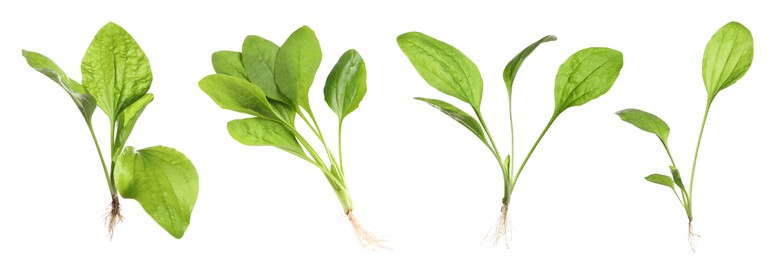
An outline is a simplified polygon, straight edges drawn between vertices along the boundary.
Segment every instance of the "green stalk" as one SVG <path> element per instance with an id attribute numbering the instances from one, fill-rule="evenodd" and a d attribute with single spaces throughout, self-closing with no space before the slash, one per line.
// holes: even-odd
<path id="1" fill-rule="evenodd" d="M 711 106 L 712 99 L 708 99 L 708 100 L 702 122 L 695 151 L 691 174 L 689 184 L 689 188 L 688 197 L 689 195 L 688 204 L 686 209 L 688 216 L 689 220 L 692 220 L 692 203 L 693 187 L 695 172 L 698 156 L 699 150 L 704 129 L 708 115 L 709 110 Z"/>
<path id="2" fill-rule="evenodd" d="M 339 165 L 341 168 L 340 170 L 343 174 L 344 170 L 343 158 L 342 147 L 342 128 L 343 120 L 341 119 L 339 119 L 338 130 L 338 145 L 339 161 Z"/>
<path id="3" fill-rule="evenodd" d="M 502 201 L 505 205 L 509 202 L 509 196 L 511 196 L 511 192 L 508 192 L 506 187 L 509 182 L 509 174 L 505 168 L 499 152 L 497 147 L 491 134 L 484 120 L 480 110 L 472 107 L 481 125 L 487 134 L 491 145 L 486 144 L 493 154 L 502 170 L 503 177 L 505 186 L 505 195 Z"/>
<path id="4" fill-rule="evenodd" d="M 511 143 L 510 160 L 509 167 L 506 171 L 507 173 L 511 173 L 514 171 L 515 151 L 515 133 L 513 121 L 513 117 L 512 100 L 511 91 L 508 91 L 509 114 L 510 126 Z M 508 190 L 508 179 L 505 178 L 505 198 L 511 197 L 511 190 Z M 509 176 L 509 174 L 505 174 L 505 176 Z M 510 201 L 507 199 L 506 202 L 507 203 Z"/>
<path id="5" fill-rule="evenodd" d="M 112 181 L 104 159 L 103 154 L 100 147 L 95 134 L 91 122 L 88 121 L 87 123 L 92 139 L 97 150 L 105 176 L 107 184 L 112 196 L 116 196 L 114 190 L 111 185 Z"/>
<path id="6" fill-rule="evenodd" d="M 111 123 L 110 134 L 110 146 L 111 156 L 110 179 L 110 184 L 111 192 L 112 196 L 116 196 L 117 192 L 117 189 L 115 185 L 114 172 L 115 165 L 116 159 L 113 152 L 115 149 L 115 134 L 116 122 L 114 118 L 109 119 Z"/>
<path id="7" fill-rule="evenodd" d="M 325 149 L 329 159 L 332 164 L 336 165 L 337 174 L 343 179 L 343 172 L 341 172 L 341 166 L 340 166 L 327 145 L 323 137 L 320 129 L 318 125 L 315 117 L 314 117 L 312 112 L 308 112 L 314 124 L 314 128 L 312 125 L 298 109 L 299 116 L 300 115 L 309 127 L 315 134 L 323 145 Z"/>
<path id="8" fill-rule="evenodd" d="M 535 142 L 525 158 L 521 164 L 515 176 L 514 177 L 510 190 L 510 195 L 513 190 L 522 171 L 527 163 L 529 159 L 541 140 L 549 129 L 552 124 L 559 114 L 560 113 L 555 113 L 551 118 Z"/>

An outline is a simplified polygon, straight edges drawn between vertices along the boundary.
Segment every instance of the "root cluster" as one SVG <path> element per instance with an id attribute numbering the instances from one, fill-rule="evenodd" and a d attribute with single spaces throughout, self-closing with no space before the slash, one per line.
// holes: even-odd
<path id="1" fill-rule="evenodd" d="M 700 237 L 701 236 L 693 232 L 692 223 L 693 222 L 689 221 L 688 228 L 688 241 L 692 251 L 695 252 L 696 252 L 696 247 L 698 243 L 698 240 Z"/>
<path id="2" fill-rule="evenodd" d="M 362 246 L 369 249 L 374 250 L 388 250 L 391 248 L 386 247 L 383 240 L 377 238 L 372 234 L 363 228 L 359 221 L 356 218 L 351 210 L 346 213 L 349 220 L 352 225 L 354 231 Z"/>
<path id="3" fill-rule="evenodd" d="M 511 242 L 512 236 L 511 221 L 508 216 L 508 204 L 503 204 L 501 208 L 501 213 L 494 226 L 488 233 L 485 238 L 485 239 L 489 241 L 492 246 L 498 246 L 502 239 L 506 247 L 509 248 L 509 243 Z"/>
<path id="4" fill-rule="evenodd" d="M 114 229 L 118 223 L 123 221 L 124 219 L 121 213 L 121 207 L 117 196 L 113 196 L 112 199 L 109 210 L 104 216 L 104 222 L 107 227 L 108 231 L 108 235 L 110 239 L 113 239 Z"/>

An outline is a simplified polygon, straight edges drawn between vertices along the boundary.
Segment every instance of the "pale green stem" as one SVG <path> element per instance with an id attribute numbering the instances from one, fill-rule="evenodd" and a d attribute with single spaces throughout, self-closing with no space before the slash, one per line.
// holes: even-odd
<path id="1" fill-rule="evenodd" d="M 339 166 L 341 167 L 341 171 L 343 175 L 344 169 L 343 159 L 342 146 L 342 128 L 343 120 L 341 119 L 339 119 L 338 130 L 338 144 L 339 162 Z"/>
<path id="2" fill-rule="evenodd" d="M 111 118 L 110 120 L 111 124 L 110 133 L 110 147 L 111 155 L 110 178 L 110 185 L 113 197 L 117 194 L 117 189 L 115 185 L 114 171 L 116 160 L 116 158 L 114 158 L 114 153 L 112 152 L 116 150 L 115 145 L 115 133 L 116 123 L 115 119 Z"/>
<path id="3" fill-rule="evenodd" d="M 473 107 L 472 107 L 482 127 L 485 131 L 491 144 L 486 144 L 493 154 L 502 170 L 503 177 L 504 181 L 504 188 L 505 192 L 504 197 L 502 202 L 506 204 L 511 196 L 511 191 L 507 191 L 507 185 L 509 182 L 509 173 L 505 168 L 504 164 L 501 158 L 500 153 L 488 128 L 481 113 L 481 111 Z"/>
<path id="4" fill-rule="evenodd" d="M 699 135 L 695 151 L 694 157 L 689 184 L 689 190 L 688 194 L 689 198 L 689 201 L 687 209 L 689 219 L 692 219 L 692 203 L 693 187 L 695 171 L 696 166 L 698 157 L 699 150 L 704 129 L 708 115 L 709 110 L 713 99 L 709 99 L 706 106 L 704 115 L 700 129 Z"/>
<path id="5" fill-rule="evenodd" d="M 343 179 L 343 172 L 341 171 L 341 167 L 338 162 L 333 155 L 322 135 L 322 133 L 314 116 L 312 112 L 307 111 L 311 119 L 314 124 L 314 128 L 312 125 L 305 117 L 299 109 L 298 112 L 300 116 L 301 116 L 309 127 L 315 134 L 321 142 L 325 149 L 331 164 L 334 164 L 338 175 Z"/>
<path id="6" fill-rule="evenodd" d="M 115 194 L 114 190 L 112 187 L 112 181 L 104 159 L 103 154 L 100 147 L 94 132 L 91 122 L 87 122 L 88 127 L 93 141 L 97 150 L 101 163 L 105 175 L 106 181 L 112 196 L 116 195 Z"/>
<path id="7" fill-rule="evenodd" d="M 551 118 L 535 142 L 525 158 L 521 164 L 515 176 L 514 177 L 511 187 L 510 192 L 512 192 L 522 171 L 527 163 L 529 159 L 541 140 L 549 129 L 552 124 L 559 114 L 555 113 Z"/>

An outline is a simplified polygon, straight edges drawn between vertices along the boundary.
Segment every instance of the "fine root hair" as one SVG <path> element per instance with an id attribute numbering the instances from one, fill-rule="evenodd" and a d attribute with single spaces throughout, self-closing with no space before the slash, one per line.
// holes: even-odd
<path id="1" fill-rule="evenodd" d="M 507 249 L 512 239 L 512 232 L 511 221 L 508 215 L 508 210 L 509 204 L 504 203 L 501 208 L 501 212 L 499 217 L 491 230 L 489 230 L 483 241 L 487 240 L 492 246 L 497 247 L 502 240 Z"/>
<path id="2" fill-rule="evenodd" d="M 104 216 L 104 223 L 107 227 L 109 239 L 112 239 L 114 234 L 114 230 L 118 223 L 123 221 L 124 219 L 121 213 L 121 206 L 117 196 L 112 196 L 112 201 L 110 205 L 108 211 Z"/>
<path id="3" fill-rule="evenodd" d="M 354 215 L 352 210 L 348 210 L 346 214 L 349 220 L 358 239 L 363 247 L 373 250 L 390 250 L 390 248 L 385 245 L 385 241 L 379 239 L 372 234 L 368 231 L 364 229 L 360 223 Z"/>
<path id="4" fill-rule="evenodd" d="M 690 247 L 693 252 L 696 252 L 696 248 L 698 243 L 698 240 L 701 236 L 693 232 L 692 221 L 689 221 L 688 226 L 688 240 Z"/>

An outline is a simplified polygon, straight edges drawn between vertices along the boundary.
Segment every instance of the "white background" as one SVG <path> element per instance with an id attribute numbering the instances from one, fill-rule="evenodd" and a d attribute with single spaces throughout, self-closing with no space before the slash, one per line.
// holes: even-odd
<path id="1" fill-rule="evenodd" d="M 136 1 L 121 3 L 106 1 L 9 1 L 0 5 L 0 62 L 4 87 L 0 112 L 0 259 L 78 258 L 83 259 L 289 259 L 307 257 L 350 259 L 407 259 L 464 257 L 474 259 L 710 259 L 717 258 L 777 259 L 780 255 L 778 190 L 776 105 L 780 19 L 768 1 L 654 1 L 648 5 L 627 1 L 562 1 L 453 3 L 417 1 L 355 2 L 234 1 L 190 2 Z M 198 88 L 197 81 L 212 72 L 209 55 L 216 50 L 239 50 L 245 35 L 256 34 L 280 44 L 301 24 L 314 28 L 323 49 L 323 61 L 311 92 L 312 105 L 331 146 L 335 146 L 336 118 L 323 101 L 322 86 L 330 69 L 344 50 L 356 48 L 367 62 L 369 90 L 359 109 L 345 120 L 344 140 L 346 173 L 358 216 L 367 228 L 390 243 L 394 251 L 376 252 L 361 249 L 339 204 L 320 172 L 296 157 L 270 147 L 246 147 L 232 140 L 225 129 L 226 121 L 246 116 L 220 109 Z M 80 79 L 80 60 L 97 30 L 111 20 L 128 29 L 149 57 L 155 78 L 150 91 L 157 96 L 141 118 L 128 144 L 139 148 L 160 144 L 177 148 L 194 161 L 200 175 L 200 191 L 189 228 L 182 240 L 173 239 L 148 216 L 136 201 L 122 200 L 125 219 L 109 242 L 102 218 L 110 199 L 90 136 L 76 108 L 58 86 L 26 65 L 20 52 L 23 47 L 52 57 L 72 78 Z M 458 47 L 479 66 L 485 82 L 483 112 L 503 155 L 509 151 L 506 93 L 501 73 L 507 61 L 528 44 L 550 33 L 560 40 L 540 46 L 519 71 L 514 94 L 518 157 L 525 154 L 553 111 L 553 81 L 559 65 L 571 54 L 584 47 L 605 46 L 622 51 L 626 62 L 613 90 L 595 101 L 566 111 L 553 125 L 520 178 L 510 210 L 515 235 L 509 250 L 481 242 L 499 214 L 502 191 L 500 171 L 487 149 L 463 127 L 413 97 L 418 96 L 438 98 L 464 105 L 426 85 L 394 42 L 397 34 L 418 30 Z M 669 190 L 642 180 L 649 173 L 667 173 L 668 160 L 657 139 L 619 120 L 613 113 L 627 107 L 641 108 L 664 118 L 671 128 L 670 145 L 685 179 L 689 170 L 707 94 L 701 79 L 701 58 L 706 43 L 718 28 L 735 19 L 751 29 L 756 43 L 753 66 L 743 79 L 719 94 L 711 111 L 700 153 L 694 203 L 695 229 L 701 236 L 697 253 L 691 253 L 686 240 L 687 218 Z M 107 140 L 105 114 L 95 112 L 95 125 L 101 141 Z"/>

